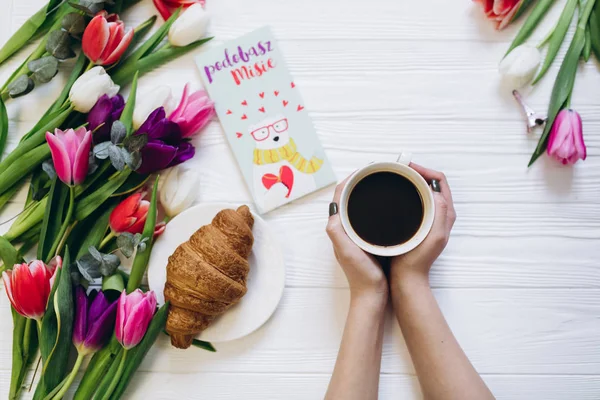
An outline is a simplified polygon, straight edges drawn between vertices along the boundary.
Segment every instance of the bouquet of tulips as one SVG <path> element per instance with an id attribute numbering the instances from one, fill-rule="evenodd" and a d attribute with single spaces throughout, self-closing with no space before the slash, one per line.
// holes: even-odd
<path id="1" fill-rule="evenodd" d="M 487 16 L 495 22 L 498 29 L 504 28 L 521 16 L 530 6 L 532 9 L 513 41 L 500 65 L 500 71 L 506 79 L 513 84 L 513 93 L 526 114 L 528 119 L 528 131 L 541 124 L 545 128 L 530 161 L 529 167 L 545 152 L 563 164 L 573 164 L 579 160 L 586 158 L 586 147 L 584 142 L 581 116 L 574 110 L 570 108 L 575 78 L 580 60 L 588 62 L 592 54 L 600 61 L 600 12 L 597 0 L 567 0 L 561 15 L 550 32 L 537 45 L 530 45 L 527 41 L 555 2 L 554 0 L 474 0 L 482 5 Z M 548 108 L 547 115 L 538 114 L 525 104 L 517 89 L 530 84 L 535 85 L 544 77 L 555 59 L 573 21 L 577 27 L 555 81 Z M 544 57 L 540 51 L 546 49 Z"/>
<path id="2" fill-rule="evenodd" d="M 40 378 L 35 391 L 34 399 L 61 399 L 72 385 L 85 357 L 92 357 L 75 395 L 77 399 L 117 399 L 121 397 L 136 370 L 164 327 L 168 304 L 157 310 L 155 294 L 140 289 L 155 238 L 163 232 L 168 220 L 193 203 L 195 190 L 194 174 L 181 165 L 195 155 L 195 149 L 190 140 L 214 117 L 214 105 L 203 90 L 192 92 L 187 84 L 178 103 L 173 98 L 170 87 L 158 87 L 143 96 L 137 96 L 137 76 L 204 43 L 206 16 L 200 4 L 194 4 L 181 13 L 178 8 L 149 39 L 133 48 L 134 43 L 141 42 L 140 30 L 126 32 L 118 18 L 101 10 L 87 24 L 82 37 L 82 52 L 63 91 L 37 124 L 0 164 L 0 208 L 13 197 L 20 187 L 29 180 L 29 191 L 24 210 L 0 239 L 0 270 L 13 313 L 13 354 L 10 399 L 17 398 L 27 370 L 35 360 L 39 350 Z M 119 94 L 120 86 L 132 82 L 128 101 Z M 152 175 L 164 170 L 162 178 L 157 177 L 150 191 L 145 190 Z M 37 244 L 36 259 L 27 263 L 24 257 Z M 123 258 L 132 259 L 131 270 L 120 265 Z M 198 347 L 214 350 L 208 343 L 197 342 Z M 71 351 L 77 354 L 74 366 L 69 363 Z M 101 283 L 101 291 L 89 289 Z M 144 30 L 153 23 L 152 19 L 144 24 Z"/>

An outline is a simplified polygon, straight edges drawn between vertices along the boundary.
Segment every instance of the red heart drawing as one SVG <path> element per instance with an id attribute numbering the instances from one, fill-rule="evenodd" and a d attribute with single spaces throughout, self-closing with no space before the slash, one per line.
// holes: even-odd
<path id="1" fill-rule="evenodd" d="M 264 98 L 264 92 L 260 92 L 262 93 L 259 93 L 259 96 L 262 98 Z"/>
<path id="2" fill-rule="evenodd" d="M 241 104 L 244 106 L 247 106 L 247 101 L 245 100 L 243 101 L 242 102 Z"/>
<path id="3" fill-rule="evenodd" d="M 280 91 L 274 91 L 274 95 L 277 96 L 278 96 L 279 92 Z"/>
<path id="4" fill-rule="evenodd" d="M 305 108 L 301 105 L 298 105 L 297 110 L 298 111 L 300 111 L 304 109 Z"/>
<path id="5" fill-rule="evenodd" d="M 283 105 L 284 107 L 288 105 L 289 102 L 285 100 L 283 100 Z"/>
<path id="6" fill-rule="evenodd" d="M 266 189 L 270 190 L 272 186 L 278 183 L 282 183 L 289 190 L 285 197 L 289 198 L 293 187 L 294 181 L 294 177 L 293 172 L 290 167 L 286 166 L 282 166 L 279 171 L 279 176 L 269 173 L 262 176 L 262 182 Z"/>
<path id="7" fill-rule="evenodd" d="M 226 114 L 228 115 L 232 114 L 232 111 L 231 110 L 227 110 Z"/>
<path id="8" fill-rule="evenodd" d="M 264 106 L 258 109 L 258 110 L 263 113 L 265 112 L 265 110 Z"/>
<path id="9" fill-rule="evenodd" d="M 244 135 L 240 132 L 236 132 L 237 137 L 238 139 L 242 137 Z"/>
<path id="10" fill-rule="evenodd" d="M 291 82 L 291 88 L 295 88 L 295 83 L 293 82 Z"/>
<path id="11" fill-rule="evenodd" d="M 247 118 L 246 114 L 244 114 L 241 118 L 242 120 L 246 120 Z"/>

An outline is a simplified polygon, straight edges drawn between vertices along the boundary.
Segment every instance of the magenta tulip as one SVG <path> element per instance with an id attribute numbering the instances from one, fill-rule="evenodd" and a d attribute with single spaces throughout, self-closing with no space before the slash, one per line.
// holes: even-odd
<path id="1" fill-rule="evenodd" d="M 576 163 L 579 159 L 586 160 L 587 152 L 583 137 L 582 120 L 579 114 L 575 111 L 571 109 L 563 109 L 557 116 L 551 129 L 549 139 L 547 150 L 549 156 L 553 157 L 565 165 Z"/>
<path id="2" fill-rule="evenodd" d="M 194 135 L 208 123 L 212 119 L 215 114 L 214 103 L 208 96 L 204 90 L 200 90 L 188 95 L 189 87 L 186 83 L 181 100 L 179 104 L 169 117 L 169 120 L 178 124 L 181 130 L 182 137 L 186 138 Z"/>
<path id="3" fill-rule="evenodd" d="M 84 355 L 96 352 L 102 348 L 110 337 L 114 327 L 117 307 L 117 301 L 111 302 L 107 299 L 102 291 L 98 292 L 92 291 L 88 297 L 85 290 L 82 286 L 78 286 L 75 290 L 75 321 L 73 329 L 73 342 L 79 354 Z"/>
<path id="4" fill-rule="evenodd" d="M 61 181 L 70 186 L 81 184 L 86 178 L 89 166 L 89 155 L 92 142 L 92 132 L 83 127 L 76 130 L 70 129 L 63 131 L 59 129 L 55 129 L 54 135 L 49 132 L 46 133 L 46 139 L 50 148 L 54 165 L 57 175 Z"/>
<path id="5" fill-rule="evenodd" d="M 118 301 L 115 335 L 120 344 L 127 350 L 137 346 L 144 336 L 149 324 L 153 317 L 157 304 L 156 297 L 153 291 L 144 293 L 139 289 L 137 289 L 128 295 L 123 291 Z"/>

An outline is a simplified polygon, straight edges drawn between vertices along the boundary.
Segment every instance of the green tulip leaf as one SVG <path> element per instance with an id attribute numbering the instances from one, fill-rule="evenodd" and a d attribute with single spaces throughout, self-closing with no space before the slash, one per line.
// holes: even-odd
<path id="1" fill-rule="evenodd" d="M 585 40 L 584 47 L 582 55 L 585 62 L 588 62 L 591 55 L 591 44 L 592 46 L 591 39 L 591 34 L 589 24 L 589 22 L 585 31 Z"/>
<path id="2" fill-rule="evenodd" d="M 6 144 L 8 136 L 9 124 L 9 120 L 6 108 L 3 100 L 0 97 L 0 161 L 2 158 L 3 154 Z"/>
<path id="3" fill-rule="evenodd" d="M 556 56 L 563 42 L 573 18 L 579 0 L 568 0 L 568 1 L 559 19 L 552 35 L 549 41 L 547 53 L 540 71 L 532 83 L 533 86 L 542 79 L 550 67 Z"/>
<path id="4" fill-rule="evenodd" d="M 522 44 L 528 39 L 539 24 L 555 1 L 553 0 L 539 0 L 536 4 L 533 10 L 524 23 L 515 37 L 509 48 L 506 53 L 507 55 L 515 48 Z"/>
<path id="5" fill-rule="evenodd" d="M 144 359 L 150 349 L 154 344 L 159 335 L 164 329 L 168 315 L 169 301 L 157 311 L 149 325 L 147 330 L 141 342 L 135 347 L 128 352 L 123 373 L 116 387 L 110 397 L 110 400 L 117 400 L 121 398 L 132 378 Z"/>
<path id="6" fill-rule="evenodd" d="M 138 44 L 145 36 L 150 30 L 154 24 L 157 19 L 156 14 L 134 28 L 134 35 L 130 44 L 124 54 L 123 59 L 126 59 L 134 51 Z"/>
<path id="7" fill-rule="evenodd" d="M 136 254 L 131 270 L 130 277 L 127 287 L 127 293 L 130 293 L 137 289 L 141 283 L 143 275 L 145 274 L 153 244 L 154 233 L 157 217 L 157 197 L 159 177 L 157 176 L 154 184 L 151 201 L 148 211 L 147 217 L 142 234 L 142 240 L 147 243 L 147 250 Z"/>
<path id="8" fill-rule="evenodd" d="M 125 286 L 124 280 L 122 275 L 117 272 L 117 273 L 102 279 L 102 290 L 106 292 L 106 291 L 113 290 L 120 293 L 124 290 Z"/>
<path id="9" fill-rule="evenodd" d="M 19 253 L 12 245 L 9 241 L 4 238 L 5 237 L 0 236 L 0 258 L 4 264 L 0 268 L 0 273 L 6 270 L 12 269 L 14 265 L 20 262 L 20 258 Z"/>
<path id="10" fill-rule="evenodd" d="M 127 194 L 131 193 L 141 188 L 149 179 L 150 175 L 139 174 L 130 174 L 127 180 L 112 196 L 117 197 Z"/>
<path id="11" fill-rule="evenodd" d="M 127 179 L 131 171 L 127 170 L 116 173 L 100 186 L 77 202 L 75 213 L 75 219 L 80 221 L 86 218 L 110 197 L 111 197 Z"/>
<path id="12" fill-rule="evenodd" d="M 38 247 L 37 258 L 47 263 L 55 254 L 49 254 L 56 240 L 59 240 L 58 235 L 61 228 L 68 204 L 69 192 L 69 188 L 57 178 L 53 178 L 51 187 L 48 198 L 48 205 L 45 209 L 44 219 L 43 219 L 39 246 Z"/>
<path id="13" fill-rule="evenodd" d="M 133 132 L 133 116 L 136 100 L 137 92 L 138 72 L 136 71 L 133 77 L 132 85 L 130 93 L 121 115 L 120 120 L 125 128 L 126 130 L 126 136 L 130 136 Z"/>
<path id="14" fill-rule="evenodd" d="M 514 22 L 522 16 L 534 2 L 532 1 L 534 0 L 522 0 L 518 6 L 518 7 L 512 18 L 511 17 L 510 23 Z"/>
<path id="15" fill-rule="evenodd" d="M 72 235 L 73 239 L 69 244 L 70 248 L 78 249 L 76 257 L 77 260 L 90 252 L 88 250 L 90 246 L 99 247 L 109 228 L 109 218 L 112 211 L 118 202 L 114 199 L 110 199 L 78 225 Z"/>
<path id="16" fill-rule="evenodd" d="M 28 193 L 28 203 L 40 201 L 49 193 L 51 186 L 53 180 L 56 176 L 52 163 L 46 161 L 42 165 L 42 169 L 36 170 L 32 175 Z M 47 174 L 53 173 L 52 178 Z"/>
<path id="17" fill-rule="evenodd" d="M 74 310 L 69 251 L 66 247 L 62 269 L 56 279 L 52 295 L 48 303 L 48 309 L 42 321 L 42 334 L 40 344 L 44 343 L 44 347 L 47 354 L 43 359 L 42 380 L 44 388 L 44 395 L 50 392 L 63 381 L 68 371 L 69 356 L 72 343 L 72 334 L 74 315 Z M 53 320 L 47 325 L 52 325 L 48 334 L 44 331 L 47 315 Z"/>
<path id="18" fill-rule="evenodd" d="M 598 10 L 598 6 L 599 2 L 596 1 L 595 5 L 590 17 L 589 21 L 590 39 L 592 50 L 597 60 L 600 61 L 600 14 Z"/>
<path id="19" fill-rule="evenodd" d="M 59 96 L 53 104 L 44 115 L 44 118 L 58 111 L 68 98 L 70 90 L 73 84 L 79 77 L 83 72 L 88 61 L 86 56 L 84 52 L 82 51 L 79 56 L 68 79 L 63 88 Z"/>
<path id="20" fill-rule="evenodd" d="M 211 352 L 216 352 L 216 350 L 214 346 L 209 342 L 203 341 L 197 339 L 193 339 L 192 344 L 192 346 Z"/>
<path id="21" fill-rule="evenodd" d="M 32 91 L 34 89 L 35 85 L 34 81 L 26 74 L 23 74 L 10 83 L 7 87 L 10 97 L 14 98 L 25 95 Z"/>
<path id="22" fill-rule="evenodd" d="M 75 57 L 75 53 L 71 48 L 71 39 L 68 32 L 61 30 L 57 30 L 50 32 L 46 45 L 46 51 L 53 56 L 59 60 L 64 60 Z"/>
<path id="23" fill-rule="evenodd" d="M 58 61 L 55 57 L 51 56 L 47 56 L 42 58 L 28 62 L 27 66 L 30 72 L 32 72 L 32 76 L 37 82 L 42 83 L 46 83 L 50 81 L 58 72 Z"/>
<path id="24" fill-rule="evenodd" d="M 1 64 L 25 45 L 37 32 L 47 18 L 47 9 L 50 4 L 44 6 L 32 16 L 17 30 L 0 50 L 0 64 Z"/>
<path id="25" fill-rule="evenodd" d="M 86 26 L 86 22 L 84 16 L 77 12 L 71 12 L 64 16 L 61 22 L 62 29 L 69 33 L 72 36 L 76 37 L 80 35 L 84 32 Z"/>

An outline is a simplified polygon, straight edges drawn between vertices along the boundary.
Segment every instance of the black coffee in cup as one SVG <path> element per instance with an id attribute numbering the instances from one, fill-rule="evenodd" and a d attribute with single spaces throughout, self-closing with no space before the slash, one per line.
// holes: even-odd
<path id="1" fill-rule="evenodd" d="M 407 242 L 418 232 L 424 217 L 424 210 L 423 201 L 418 190 L 410 180 L 394 172 L 383 171 L 370 174 L 358 182 L 352 190 L 348 198 L 348 219 L 353 229 L 362 240 L 373 245 L 386 247 L 399 245 Z"/>

